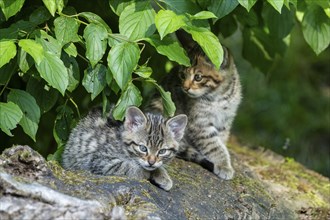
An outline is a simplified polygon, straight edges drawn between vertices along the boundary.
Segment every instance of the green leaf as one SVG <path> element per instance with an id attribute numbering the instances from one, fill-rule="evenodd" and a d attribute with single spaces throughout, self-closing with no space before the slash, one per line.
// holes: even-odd
<path id="1" fill-rule="evenodd" d="M 41 30 L 39 31 L 37 31 L 37 35 L 35 39 L 36 42 L 42 45 L 42 46 L 44 50 L 56 55 L 57 57 L 61 57 L 62 47 L 59 41 L 58 41 L 54 38 L 46 33 L 45 31 Z"/>
<path id="2" fill-rule="evenodd" d="M 270 56 L 257 36 L 253 31 L 253 30 L 249 28 L 245 28 L 243 32 L 243 49 L 242 53 L 244 58 L 250 62 L 254 67 L 258 67 L 262 72 L 267 73 L 270 67 L 271 67 L 272 61 Z"/>
<path id="3" fill-rule="evenodd" d="M 169 10 L 161 10 L 156 14 L 155 19 L 155 24 L 161 38 L 161 39 L 168 34 L 174 32 L 180 28 L 186 25 L 186 17 L 183 15 L 176 15 L 173 11 Z"/>
<path id="4" fill-rule="evenodd" d="M 142 102 L 142 98 L 141 93 L 138 89 L 133 83 L 129 83 L 127 87 L 122 94 L 119 99 L 114 109 L 113 114 L 113 115 L 116 120 L 123 120 L 126 110 L 129 106 L 135 105 L 133 106 L 140 106 Z"/>
<path id="5" fill-rule="evenodd" d="M 20 69 L 23 73 L 26 73 L 31 67 L 34 63 L 34 62 L 31 56 L 27 54 L 24 50 L 20 49 L 19 51 L 18 58 L 18 65 Z"/>
<path id="6" fill-rule="evenodd" d="M 240 23 L 244 26 L 252 27 L 255 26 L 259 26 L 259 14 L 258 16 L 254 9 L 250 11 L 249 12 L 242 7 L 237 7 L 234 12 L 235 14 L 236 15 L 232 17 L 236 17 L 236 18 L 239 22 Z"/>
<path id="7" fill-rule="evenodd" d="M 316 5 L 313 5 L 309 7 L 308 6 L 307 10 L 304 15 L 302 23 L 302 28 L 304 37 L 306 41 L 311 47 L 317 55 L 319 54 L 329 46 L 330 40 L 330 24 L 329 19 L 322 8 Z"/>
<path id="8" fill-rule="evenodd" d="M 274 59 L 276 56 L 276 54 L 283 55 L 286 49 L 286 45 L 284 44 L 283 40 L 279 38 L 275 38 L 269 35 L 265 30 L 258 28 L 253 28 L 251 29 L 252 39 L 254 41 L 261 46 L 258 46 L 264 50 L 264 54 L 267 59 Z M 276 45 L 276 47 L 273 46 Z"/>
<path id="9" fill-rule="evenodd" d="M 84 18 L 89 22 L 97 25 L 102 26 L 106 29 L 108 33 L 112 33 L 111 29 L 110 28 L 104 20 L 98 15 L 91 12 L 82 12 L 77 15 L 80 16 Z"/>
<path id="10" fill-rule="evenodd" d="M 109 112 L 111 107 L 112 107 L 110 102 L 109 101 L 107 97 L 107 95 L 110 95 L 110 91 L 107 87 L 107 89 L 102 91 L 102 117 L 106 117 L 108 112 Z"/>
<path id="11" fill-rule="evenodd" d="M 135 0 L 110 0 L 109 3 L 110 6 L 113 12 L 118 16 L 120 16 L 120 15 L 124 9 L 125 8 L 129 5 L 133 3 L 132 2 Z"/>
<path id="12" fill-rule="evenodd" d="M 175 104 L 174 103 L 171 98 L 171 93 L 169 92 L 165 92 L 162 87 L 158 86 L 156 86 L 161 95 L 162 99 L 163 108 L 164 110 L 164 114 L 169 117 L 172 117 L 174 114 L 176 110 Z"/>
<path id="13" fill-rule="evenodd" d="M 18 38 L 18 35 L 19 31 L 17 27 L 17 23 L 13 24 L 9 27 L 8 28 L 4 28 L 0 29 L 0 40 L 13 40 Z M 22 22 L 22 20 L 19 21 Z"/>
<path id="14" fill-rule="evenodd" d="M 109 74 L 108 71 L 107 67 L 101 64 L 97 64 L 94 68 L 88 67 L 84 72 L 84 77 L 82 81 L 82 85 L 84 86 L 87 91 L 87 92 L 91 93 L 91 99 L 93 100 L 96 96 L 100 94 L 105 87 L 106 85 L 106 75 Z"/>
<path id="15" fill-rule="evenodd" d="M 69 83 L 67 89 L 67 90 L 71 92 L 75 90 L 79 84 L 80 77 L 80 73 L 79 66 L 77 62 L 73 57 L 69 56 L 65 53 L 62 53 L 61 59 L 66 67 L 69 79 Z"/>
<path id="16" fill-rule="evenodd" d="M 108 74 L 106 78 L 107 80 L 107 82 L 112 91 L 117 95 L 118 95 L 119 91 L 121 90 L 117 83 L 116 83 L 114 79 L 113 81 L 113 75 L 110 70 L 110 74 Z"/>
<path id="17" fill-rule="evenodd" d="M 25 133 L 31 137 L 35 142 L 35 137 L 37 132 L 40 116 L 40 110 L 33 96 L 26 92 L 22 90 L 14 89 L 12 89 L 8 95 L 8 101 L 10 101 L 18 105 L 21 110 L 22 110 L 23 114 L 22 118 L 19 123 L 22 127 Z"/>
<path id="18" fill-rule="evenodd" d="M 71 56 L 76 57 L 78 54 L 76 46 L 72 43 L 68 43 L 70 44 L 66 44 L 63 48 L 66 53 Z"/>
<path id="19" fill-rule="evenodd" d="M 22 20 L 19 20 L 19 21 L 13 24 L 8 28 L 6 28 L 0 29 L 0 39 L 13 39 L 17 40 L 17 38 L 22 37 L 26 37 L 26 35 L 30 33 L 34 30 L 35 26 L 35 24 L 31 22 Z"/>
<path id="20" fill-rule="evenodd" d="M 68 1 L 66 0 L 54 0 L 56 1 L 56 5 L 58 13 L 61 13 L 63 9 L 65 6 L 65 1 Z"/>
<path id="21" fill-rule="evenodd" d="M 41 45 L 35 41 L 30 39 L 23 39 L 19 41 L 18 45 L 25 51 L 30 55 L 32 56 L 36 64 L 40 64 L 44 57 L 44 51 L 42 45 Z"/>
<path id="22" fill-rule="evenodd" d="M 141 66 L 136 70 L 133 72 L 143 78 L 148 78 L 150 77 L 152 73 L 152 69 L 149 67 L 144 65 L 142 66 Z"/>
<path id="23" fill-rule="evenodd" d="M 318 0 L 306 0 L 306 3 L 309 4 L 316 4 L 320 6 L 324 9 L 329 9 L 330 7 L 330 1 Z"/>
<path id="24" fill-rule="evenodd" d="M 316 4 L 320 6 L 324 9 L 330 8 L 330 1 L 324 0 L 305 0 L 305 2 L 309 5 L 314 5 Z"/>
<path id="25" fill-rule="evenodd" d="M 243 6 L 243 7 L 247 9 L 247 11 L 251 11 L 250 10 L 257 1 L 258 0 L 238 0 L 239 4 Z"/>
<path id="26" fill-rule="evenodd" d="M 56 10 L 57 9 L 56 2 L 55 0 L 54 0 L 42 0 L 44 4 L 50 13 L 54 18 Z"/>
<path id="27" fill-rule="evenodd" d="M 17 52 L 16 50 L 16 46 L 14 42 L 12 41 L 0 41 L 0 68 L 10 61 L 11 59 L 15 57 Z"/>
<path id="28" fill-rule="evenodd" d="M 148 42 L 153 46 L 155 47 L 158 53 L 163 55 L 167 57 L 171 60 L 176 62 L 182 65 L 188 66 L 190 65 L 190 61 L 186 54 L 184 50 L 177 41 L 173 40 L 171 37 L 167 36 L 162 40 L 159 39 L 158 35 L 154 35 L 150 37 L 145 39 Z"/>
<path id="29" fill-rule="evenodd" d="M 10 17 L 11 17 L 15 15 L 16 14 L 20 11 L 25 1 L 26 0 L 0 0 L 0 7 L 7 21 Z"/>
<path id="30" fill-rule="evenodd" d="M 54 20 L 55 30 L 55 36 L 62 46 L 70 42 L 75 42 L 79 41 L 79 37 L 77 33 L 79 28 L 79 24 L 78 23 L 74 18 L 61 16 L 59 17 L 58 17 Z"/>
<path id="31" fill-rule="evenodd" d="M 284 2 L 284 0 L 267 0 L 269 4 L 270 3 L 273 7 L 273 8 L 279 12 L 280 14 L 281 12 L 281 10 L 283 6 Z"/>
<path id="32" fill-rule="evenodd" d="M 190 26 L 189 28 L 188 26 L 184 28 L 184 30 L 192 35 L 193 40 L 197 42 L 201 47 L 209 59 L 210 59 L 217 69 L 219 69 L 221 64 L 223 60 L 223 50 L 221 45 L 217 37 L 211 32 L 207 29 L 205 28 L 201 28 Z"/>
<path id="33" fill-rule="evenodd" d="M 184 14 L 187 12 L 194 14 L 200 11 L 200 8 L 190 0 L 160 0 L 160 1 L 165 3 L 168 7 L 167 8 L 174 11 L 175 13 L 180 14 Z"/>
<path id="34" fill-rule="evenodd" d="M 290 2 L 292 5 L 293 3 L 294 8 L 297 8 L 298 0 L 284 0 L 289 2 L 288 5 L 289 5 Z M 313 1 L 314 1 L 315 0 L 313 0 Z M 288 8 L 289 8 L 290 7 L 288 7 Z"/>
<path id="35" fill-rule="evenodd" d="M 39 7 L 35 10 L 32 13 L 29 17 L 29 21 L 35 24 L 36 25 L 42 24 L 43 23 L 49 19 L 50 19 L 51 15 L 47 9 L 43 6 L 42 6 L 40 7 Z"/>
<path id="36" fill-rule="evenodd" d="M 34 97 L 39 107 L 42 114 L 48 112 L 56 103 L 58 99 L 58 92 L 54 89 L 46 85 L 44 81 L 42 80 L 38 80 L 32 77 L 31 76 L 27 84 L 26 91 Z"/>
<path id="37" fill-rule="evenodd" d="M 111 34 L 108 39 L 108 43 L 110 47 L 112 47 L 125 41 L 129 41 L 129 40 L 126 36 L 119 34 Z"/>
<path id="38" fill-rule="evenodd" d="M 157 88 L 157 89 L 160 93 L 162 98 L 162 103 L 164 111 L 164 114 L 168 117 L 172 117 L 174 114 L 176 110 L 175 104 L 174 103 L 171 98 L 171 93 L 167 91 L 167 92 L 159 85 L 157 84 L 155 80 L 151 79 L 149 79 L 145 81 L 151 83 Z"/>
<path id="39" fill-rule="evenodd" d="M 131 74 L 138 63 L 138 61 L 140 57 L 140 50 L 137 44 L 138 43 L 123 42 L 119 44 L 112 47 L 109 53 L 107 61 L 108 61 L 108 65 L 110 69 L 113 74 L 113 76 L 118 85 L 121 89 L 124 89 L 131 78 Z"/>
<path id="40" fill-rule="evenodd" d="M 208 6 L 208 10 L 214 13 L 218 18 L 216 20 L 220 19 L 225 16 L 229 14 L 231 12 L 238 6 L 239 2 L 236 0 L 229 0 L 231 1 L 225 0 L 212 0 L 211 4 L 212 5 Z"/>
<path id="41" fill-rule="evenodd" d="M 114 83 L 115 84 L 118 85 L 114 82 L 113 81 L 113 77 L 111 72 L 109 68 L 108 69 L 106 76 L 106 83 L 111 89 L 111 85 Z"/>
<path id="42" fill-rule="evenodd" d="M 120 34 L 127 36 L 130 40 L 135 40 L 150 36 L 154 33 L 156 28 L 154 24 L 155 16 L 155 12 L 151 5 L 149 1 L 139 1 L 131 4 L 127 6 L 122 12 L 119 18 L 119 28 Z"/>
<path id="43" fill-rule="evenodd" d="M 289 10 L 290 9 L 284 8 L 282 9 L 282 13 L 280 14 L 275 10 L 271 7 L 264 7 L 264 20 L 267 25 L 268 28 L 271 35 L 276 37 L 277 38 L 285 38 L 291 31 L 295 23 L 294 17 L 294 13 Z"/>
<path id="44" fill-rule="evenodd" d="M 90 62 L 93 67 L 101 60 L 104 54 L 107 47 L 107 42 L 106 40 L 108 36 L 107 31 L 103 26 L 92 23 L 88 25 L 87 25 L 84 31 L 84 37 L 86 41 L 86 56 Z"/>
<path id="45" fill-rule="evenodd" d="M 14 103 L 9 101 L 8 103 L 4 103 L 0 102 L 0 126 L 1 130 L 9 136 L 13 136 L 10 130 L 14 129 L 22 118 L 23 117 L 23 113 L 20 108 L 19 106 Z"/>
<path id="46" fill-rule="evenodd" d="M 47 51 L 44 55 L 44 59 L 38 64 L 36 66 L 38 71 L 43 79 L 45 79 L 49 84 L 51 86 L 59 91 L 64 96 L 66 90 L 68 86 L 68 82 L 69 78 L 67 71 L 61 59 Z"/>
<path id="47" fill-rule="evenodd" d="M 211 12 L 209 11 L 202 11 L 196 14 L 191 16 L 190 14 L 190 19 L 194 20 L 195 18 L 196 20 L 205 19 L 216 18 L 218 17 Z"/>
<path id="48" fill-rule="evenodd" d="M 73 116 L 73 112 L 71 108 L 69 106 L 65 105 L 60 105 L 56 110 L 58 113 L 55 120 L 54 125 L 53 131 L 53 135 L 59 147 L 63 145 L 68 140 L 71 129 L 74 127 L 75 123 Z"/>
<path id="49" fill-rule="evenodd" d="M 62 155 L 65 148 L 65 144 L 63 143 L 60 145 L 59 145 L 57 149 L 54 153 L 55 154 L 49 154 L 47 157 L 47 161 L 56 161 L 60 163 L 62 162 Z"/>
<path id="50" fill-rule="evenodd" d="M 237 31 L 238 27 L 237 17 L 235 16 L 226 16 L 221 19 L 217 21 L 213 28 L 214 28 L 214 33 L 218 33 L 221 32 L 222 37 L 225 39 L 232 35 Z M 244 11 L 246 12 L 245 8 Z"/>
<path id="51" fill-rule="evenodd" d="M 56 10 L 60 13 L 61 13 L 64 7 L 64 1 L 62 0 L 42 0 L 44 4 L 50 13 L 54 18 L 56 11 Z"/>
<path id="52" fill-rule="evenodd" d="M 17 73 L 17 67 L 16 56 L 13 61 L 8 63 L 2 67 L 0 69 L 0 85 L 6 85 L 9 81 L 14 73 Z"/>

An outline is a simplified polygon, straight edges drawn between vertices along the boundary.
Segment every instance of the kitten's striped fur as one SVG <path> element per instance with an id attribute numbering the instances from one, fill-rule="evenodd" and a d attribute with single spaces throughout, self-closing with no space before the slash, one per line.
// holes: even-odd
<path id="1" fill-rule="evenodd" d="M 175 155 L 179 148 L 179 143 L 183 135 L 187 120 L 186 115 L 179 115 L 166 120 L 160 115 L 152 114 L 144 115 L 137 107 L 129 107 L 126 112 L 125 122 L 115 121 L 110 115 L 106 118 L 102 117 L 101 109 L 93 109 L 87 116 L 81 120 L 77 126 L 71 133 L 62 156 L 62 164 L 64 168 L 72 170 L 87 170 L 94 174 L 107 175 L 123 175 L 139 179 L 149 179 L 165 190 L 170 190 L 172 186 L 172 182 L 163 165 L 169 162 Z"/>
<path id="2" fill-rule="evenodd" d="M 186 47 L 191 60 L 192 66 L 187 68 L 181 66 L 174 68 L 166 78 L 163 85 L 165 89 L 170 91 L 177 109 L 175 114 L 180 114 L 185 113 L 188 117 L 188 123 L 184 137 L 180 144 L 180 156 L 188 160 L 196 162 L 210 169 L 218 176 L 223 179 L 229 179 L 233 178 L 234 170 L 231 164 L 230 154 L 227 149 L 226 144 L 230 132 L 231 126 L 241 99 L 241 86 L 239 78 L 233 59 L 228 50 L 224 47 L 224 59 L 219 71 L 218 71 L 202 51 L 199 46 L 195 45 L 191 47 Z M 149 107 L 149 111 L 163 111 L 162 103 L 160 98 L 155 98 Z"/>

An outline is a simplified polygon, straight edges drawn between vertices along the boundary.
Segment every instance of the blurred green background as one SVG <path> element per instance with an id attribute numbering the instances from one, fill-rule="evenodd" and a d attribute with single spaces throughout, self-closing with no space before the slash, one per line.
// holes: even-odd
<path id="1" fill-rule="evenodd" d="M 330 176 L 330 49 L 329 47 L 317 57 L 311 48 L 304 41 L 301 29 L 295 27 L 291 35 L 291 42 L 283 58 L 277 59 L 271 68 L 270 72 L 265 74 L 252 67 L 250 63 L 246 61 L 242 58 L 242 48 L 241 35 L 238 31 L 232 36 L 224 41 L 230 47 L 235 57 L 237 68 L 238 68 L 243 86 L 243 99 L 233 126 L 233 132 L 243 145 L 254 146 L 261 146 L 270 149 L 287 157 L 291 157 L 307 166 L 327 176 Z"/>

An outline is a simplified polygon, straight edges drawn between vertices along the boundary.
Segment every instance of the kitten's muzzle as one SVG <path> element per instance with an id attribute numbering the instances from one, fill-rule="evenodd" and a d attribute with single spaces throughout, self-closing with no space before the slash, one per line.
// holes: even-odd
<path id="1" fill-rule="evenodd" d="M 149 171 L 153 171 L 153 170 L 157 169 L 157 167 L 151 166 L 143 166 L 144 169 Z"/>
<path id="2" fill-rule="evenodd" d="M 150 166 L 151 168 L 156 162 L 156 160 L 154 159 L 150 159 L 149 158 L 148 163 Z"/>
<path id="3" fill-rule="evenodd" d="M 189 97 L 190 91 L 189 93 L 190 88 L 188 87 L 182 87 L 182 91 L 188 95 Z"/>

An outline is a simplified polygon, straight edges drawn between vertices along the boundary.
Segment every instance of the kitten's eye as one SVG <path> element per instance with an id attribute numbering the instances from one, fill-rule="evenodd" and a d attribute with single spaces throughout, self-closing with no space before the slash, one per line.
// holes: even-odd
<path id="1" fill-rule="evenodd" d="M 194 76 L 194 80 L 198 82 L 200 82 L 202 79 L 203 78 L 201 74 L 197 74 Z"/>
<path id="2" fill-rule="evenodd" d="M 142 152 L 147 152 L 148 151 L 147 147 L 143 145 L 139 145 L 139 150 Z"/>
<path id="3" fill-rule="evenodd" d="M 163 155 L 167 153 L 167 150 L 166 149 L 162 149 L 158 151 L 159 156 L 160 155 Z"/>

